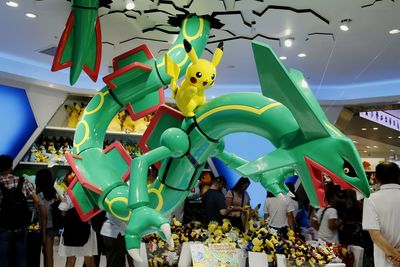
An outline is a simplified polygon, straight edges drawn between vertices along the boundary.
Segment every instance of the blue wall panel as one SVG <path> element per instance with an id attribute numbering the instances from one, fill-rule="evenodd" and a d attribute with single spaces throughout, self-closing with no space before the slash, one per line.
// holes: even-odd
<path id="1" fill-rule="evenodd" d="M 0 128 L 1 126 L 0 135 L 0 154 L 7 154 L 14 158 L 19 152 L 35 130 L 38 127 L 25 90 L 23 89 L 0 85 Z"/>
<path id="2" fill-rule="evenodd" d="M 253 134 L 247 133 L 237 133 L 229 135 L 224 138 L 225 142 L 225 147 L 226 151 L 233 153 L 245 159 L 250 161 L 258 158 L 275 150 L 275 147 L 267 140 L 259 136 Z M 228 189 L 234 186 L 234 185 L 241 176 L 226 166 L 224 163 L 213 157 L 213 161 L 217 169 L 219 174 L 224 176 L 227 180 L 227 187 Z M 247 190 L 251 198 L 251 204 L 254 208 L 257 204 L 261 203 L 262 207 L 263 207 L 266 194 L 266 190 L 262 187 L 260 183 L 252 182 L 250 186 Z M 260 213 L 264 214 L 262 211 Z"/>

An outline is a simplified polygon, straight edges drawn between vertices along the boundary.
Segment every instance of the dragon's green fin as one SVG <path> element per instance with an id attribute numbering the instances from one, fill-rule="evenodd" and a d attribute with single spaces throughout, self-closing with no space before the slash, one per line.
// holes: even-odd
<path id="1" fill-rule="evenodd" d="M 330 135 L 330 131 L 328 130 L 325 122 L 328 122 L 319 105 L 309 88 L 301 72 L 293 70 L 289 73 L 282 64 L 269 46 L 260 42 L 252 41 L 253 52 L 263 95 L 282 103 L 290 110 L 298 123 L 304 136 L 308 140 L 312 140 Z"/>

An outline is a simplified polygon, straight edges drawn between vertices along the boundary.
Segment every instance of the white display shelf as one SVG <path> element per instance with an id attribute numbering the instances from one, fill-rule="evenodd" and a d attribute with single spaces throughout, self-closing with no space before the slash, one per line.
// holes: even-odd
<path id="1" fill-rule="evenodd" d="M 54 164 L 50 162 L 51 163 L 39 162 L 32 162 L 26 161 L 22 161 L 18 163 L 21 165 L 25 165 L 38 166 L 50 166 L 48 167 L 57 166 L 69 166 L 69 164 L 67 163 L 54 163 Z"/>
<path id="2" fill-rule="evenodd" d="M 72 137 L 74 137 L 73 136 L 75 132 L 75 128 L 62 127 L 54 126 L 46 126 L 45 129 L 46 132 L 51 135 L 61 135 L 59 134 L 66 135 Z M 106 134 L 108 136 L 112 136 L 118 138 L 116 139 L 128 138 L 139 139 L 144 135 L 141 133 L 129 133 L 117 131 L 107 131 Z"/>

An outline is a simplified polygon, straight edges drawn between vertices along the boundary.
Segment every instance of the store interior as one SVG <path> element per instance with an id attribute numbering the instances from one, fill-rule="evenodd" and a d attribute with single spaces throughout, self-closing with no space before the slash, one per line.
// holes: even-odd
<path id="1" fill-rule="evenodd" d="M 49 168 L 55 177 L 70 167 L 65 159 L 35 159 L 34 152 L 44 140 L 48 143 L 52 139 L 69 143 L 72 151 L 75 129 L 67 127 L 71 115 L 67 109 L 76 107 L 77 103 L 86 106 L 105 85 L 104 78 L 116 71 L 113 59 L 143 44 L 147 45 L 155 59 L 163 57 L 177 39 L 180 29 L 178 22 L 191 14 L 207 17 L 211 21 L 211 28 L 202 57 L 211 61 L 219 43 L 223 41 L 223 55 L 217 70 L 215 85 L 204 93 L 209 101 L 231 93 L 250 92 L 262 93 L 252 48 L 252 40 L 268 44 L 286 69 L 295 69 L 302 72 L 306 81 L 330 123 L 351 139 L 359 154 L 368 178 L 373 174 L 377 164 L 383 161 L 400 162 L 400 52 L 400 2 L 396 0 L 376 0 L 330 1 L 308 0 L 299 1 L 219 0 L 179 0 L 173 1 L 133 0 L 87 1 L 94 4 L 100 2 L 98 15 L 101 26 L 101 61 L 95 82 L 83 71 L 77 79 L 71 79 L 69 68 L 53 72 L 51 67 L 73 4 L 81 1 L 73 0 L 38 0 L 10 1 L 0 0 L 0 31 L 1 41 L 0 50 L 0 122 L 3 126 L 0 135 L 0 154 L 8 154 L 14 158 L 13 166 L 15 171 L 26 174 L 34 180 L 34 173 L 41 168 Z M 253 161 L 276 149 L 271 142 L 254 134 L 242 132 L 224 136 L 225 149 L 249 161 Z M 115 140 L 120 141 L 131 158 L 142 155 L 138 145 L 154 113 L 142 123 L 143 129 L 128 132 L 108 130 L 105 138 L 107 146 Z M 215 177 L 222 175 L 226 177 L 229 189 L 242 176 L 217 160 L 209 158 L 203 172 Z M 267 192 L 260 183 L 252 182 L 248 190 L 251 197 L 251 206 L 263 205 Z M 168 83 L 163 89 L 166 104 L 178 110 Z M 296 184 L 296 189 L 301 187 L 299 179 Z M 133 8 L 127 8 L 127 4 L 134 4 Z M 263 217 L 263 207 L 259 212 Z"/>

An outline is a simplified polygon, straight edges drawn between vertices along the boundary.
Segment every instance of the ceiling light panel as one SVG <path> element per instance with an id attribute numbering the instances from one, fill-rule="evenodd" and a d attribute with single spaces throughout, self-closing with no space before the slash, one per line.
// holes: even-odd
<path id="1" fill-rule="evenodd" d="M 293 38 L 289 38 L 285 40 L 284 43 L 285 47 L 292 47 L 294 39 Z"/>
<path id="2" fill-rule="evenodd" d="M 13 1 L 7 1 L 6 4 L 7 5 L 11 7 L 18 7 L 18 3 Z"/>
<path id="3" fill-rule="evenodd" d="M 33 13 L 27 12 L 29 13 L 25 13 L 26 17 L 31 18 L 36 18 L 36 15 Z"/>
<path id="4" fill-rule="evenodd" d="M 389 31 L 389 34 L 393 34 L 392 35 L 400 33 L 400 29 L 393 29 Z"/>
<path id="5" fill-rule="evenodd" d="M 350 29 L 350 25 L 351 19 L 345 19 L 341 21 L 340 28 L 343 31 L 348 31 Z"/>

